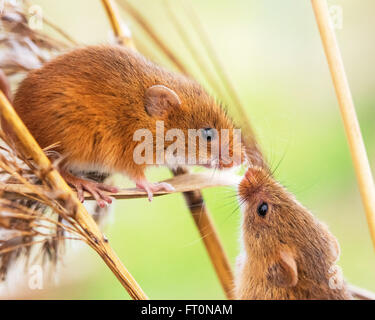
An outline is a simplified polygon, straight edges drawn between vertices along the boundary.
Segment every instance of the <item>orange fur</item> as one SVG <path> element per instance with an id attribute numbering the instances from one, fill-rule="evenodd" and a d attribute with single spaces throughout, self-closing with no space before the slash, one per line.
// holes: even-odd
<path id="1" fill-rule="evenodd" d="M 155 138 L 155 124 L 157 120 L 165 120 L 165 130 L 173 128 L 182 129 L 187 137 L 187 130 L 209 127 L 219 129 L 233 129 L 233 124 L 224 112 L 197 82 L 191 79 L 168 71 L 152 63 L 136 52 L 119 46 L 94 46 L 78 49 L 63 55 L 44 65 L 41 69 L 30 72 L 27 77 L 21 84 L 15 96 L 14 105 L 17 112 L 41 146 L 45 147 L 56 143 L 60 143 L 56 149 L 65 159 L 65 164 L 68 168 L 91 169 L 107 172 L 121 172 L 136 180 L 143 179 L 146 165 L 136 165 L 133 160 L 133 151 L 138 142 L 133 141 L 133 133 L 140 128 L 150 129 Z M 153 85 L 163 85 L 174 91 L 181 101 L 181 107 L 172 109 L 159 117 L 152 117 L 145 111 L 145 91 Z"/>

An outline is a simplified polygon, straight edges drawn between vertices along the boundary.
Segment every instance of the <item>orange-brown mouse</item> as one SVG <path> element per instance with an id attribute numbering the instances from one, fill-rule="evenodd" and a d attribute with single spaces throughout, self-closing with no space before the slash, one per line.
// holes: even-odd
<path id="1" fill-rule="evenodd" d="M 324 224 L 320 222 L 304 207 L 282 186 L 277 182 L 264 170 L 257 168 L 249 168 L 239 186 L 239 196 L 243 209 L 242 233 L 241 238 L 243 249 L 237 261 L 237 269 L 235 295 L 237 299 L 299 299 L 348 299 L 352 298 L 336 264 L 339 256 L 339 246 L 337 241 Z"/>
<path id="2" fill-rule="evenodd" d="M 133 158 L 133 152 L 140 141 L 134 141 L 133 135 L 139 129 L 148 129 L 153 135 L 153 151 L 156 147 L 155 143 L 156 121 L 164 121 L 164 131 L 174 128 L 181 129 L 187 138 L 189 129 L 199 130 L 207 141 L 208 145 L 207 157 L 216 162 L 218 168 L 229 167 L 234 164 L 210 158 L 210 143 L 219 137 L 210 136 L 212 129 L 228 129 L 232 132 L 233 124 L 224 111 L 210 95 L 195 81 L 187 77 L 169 71 L 156 65 L 132 50 L 117 46 L 91 46 L 78 49 L 60 56 L 28 74 L 17 90 L 13 103 L 17 112 L 42 148 L 58 143 L 55 149 L 64 159 L 59 168 L 66 181 L 77 188 L 79 197 L 83 202 L 83 190 L 90 191 L 101 206 L 111 201 L 102 191 L 116 192 L 115 188 L 80 178 L 75 173 L 81 171 L 120 172 L 132 179 L 138 187 L 144 189 L 151 199 L 154 192 L 162 190 L 172 191 L 173 187 L 165 183 L 154 184 L 147 181 L 145 174 L 146 164 L 136 164 Z M 229 143 L 229 155 L 233 156 L 234 145 Z M 189 151 L 186 144 L 184 158 L 188 159 Z M 201 156 L 194 150 L 194 156 Z M 165 148 L 173 142 L 165 143 Z"/>

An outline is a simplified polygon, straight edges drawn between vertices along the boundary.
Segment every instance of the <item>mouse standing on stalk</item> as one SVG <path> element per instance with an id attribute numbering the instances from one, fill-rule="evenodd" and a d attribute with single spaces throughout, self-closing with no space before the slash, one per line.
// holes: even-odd
<path id="1" fill-rule="evenodd" d="M 221 137 L 212 135 L 215 128 L 219 133 L 223 128 L 232 132 L 234 128 L 233 123 L 212 97 L 195 81 L 184 76 L 170 72 L 154 64 L 132 50 L 117 46 L 92 46 L 75 50 L 46 63 L 42 68 L 30 72 L 18 88 L 13 103 L 17 112 L 42 148 L 57 144 L 56 150 L 61 156 L 59 170 L 66 181 L 77 189 L 80 200 L 84 201 L 83 190 L 90 192 L 101 206 L 112 201 L 103 191 L 117 192 L 115 188 L 77 177 L 77 172 L 86 171 L 96 171 L 108 173 L 117 172 L 123 173 L 132 179 L 138 187 L 145 190 L 151 201 L 153 193 L 161 190 L 173 191 L 173 187 L 165 183 L 154 184 L 147 181 L 144 174 L 147 164 L 137 165 L 133 158 L 133 151 L 139 143 L 132 138 L 137 129 L 148 129 L 153 135 L 153 153 L 155 158 L 155 143 L 156 121 L 164 121 L 165 131 L 176 128 L 183 131 L 187 138 L 189 129 L 199 130 L 202 139 L 206 139 L 208 146 L 207 150 L 208 166 L 215 164 L 218 168 L 229 167 L 237 163 L 228 164 L 228 159 L 224 159 L 222 153 L 216 160 L 210 152 L 210 142 Z M 235 147 L 231 138 L 228 155 L 235 159 L 234 151 L 241 150 L 240 162 L 242 162 L 242 149 Z M 196 150 L 190 152 L 186 145 L 183 156 L 187 160 L 190 156 L 201 157 Z"/>
<path id="2" fill-rule="evenodd" d="M 284 188 L 271 177 L 268 172 L 258 168 L 249 168 L 239 187 L 239 197 L 243 207 L 242 236 L 243 251 L 238 258 L 235 295 L 237 299 L 259 299 L 264 300 L 273 299 L 277 300 L 294 299 L 353 299 L 336 265 L 339 255 L 339 246 L 337 241 L 328 230 L 326 226 L 321 223 Z"/>

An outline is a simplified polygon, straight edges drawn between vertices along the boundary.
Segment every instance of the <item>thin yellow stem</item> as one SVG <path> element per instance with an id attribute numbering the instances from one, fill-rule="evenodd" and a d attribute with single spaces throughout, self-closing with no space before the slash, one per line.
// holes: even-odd
<path id="1" fill-rule="evenodd" d="M 124 25 L 121 23 L 120 14 L 116 4 L 114 0 L 102 0 L 102 2 L 105 8 L 111 24 L 113 30 L 120 44 L 123 45 L 133 48 L 135 48 L 135 46 L 130 34 L 130 31 L 127 29 L 125 29 Z"/>
<path id="2" fill-rule="evenodd" d="M 222 90 L 220 85 L 215 79 L 215 75 L 212 74 L 204 61 L 203 61 L 202 56 L 198 51 L 194 45 L 186 31 L 181 23 L 180 19 L 177 18 L 172 9 L 170 1 L 166 0 L 164 2 L 166 7 L 169 18 L 175 29 L 182 41 L 184 45 L 201 71 L 205 79 L 219 97 L 225 101 L 225 95 Z"/>
<path id="3" fill-rule="evenodd" d="M 361 132 L 351 92 L 345 70 L 342 58 L 329 12 L 329 9 L 326 0 L 312 0 L 312 4 L 330 70 L 338 101 L 347 137 L 362 200 L 365 210 L 372 240 L 375 248 L 375 186 L 371 170 Z"/>
<path id="4" fill-rule="evenodd" d="M 234 294 L 234 277 L 229 259 L 225 251 L 212 217 L 205 204 L 202 194 L 200 190 L 190 191 L 183 193 L 185 200 L 199 232 L 200 232 L 201 238 L 205 246 L 220 282 L 228 299 L 234 299 L 233 292 Z M 188 168 L 179 168 L 172 173 L 177 177 L 188 174 Z"/>
<path id="5" fill-rule="evenodd" d="M 154 43 L 165 55 L 175 66 L 181 73 L 189 75 L 189 73 L 187 69 L 175 53 L 168 47 L 160 36 L 156 33 L 152 27 L 138 10 L 133 6 L 126 0 L 120 1 L 120 5 L 141 27 L 144 31 Z"/>

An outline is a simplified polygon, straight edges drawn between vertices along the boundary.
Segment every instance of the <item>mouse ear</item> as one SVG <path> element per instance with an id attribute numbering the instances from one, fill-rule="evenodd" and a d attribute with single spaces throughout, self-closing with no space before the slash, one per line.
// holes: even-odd
<path id="1" fill-rule="evenodd" d="M 150 116 L 161 116 L 171 108 L 176 108 L 181 106 L 181 102 L 177 94 L 172 90 L 162 85 L 155 85 L 148 88 L 145 93 L 145 108 L 147 112 Z"/>
<path id="2" fill-rule="evenodd" d="M 284 248 L 279 251 L 279 255 L 276 261 L 268 268 L 267 273 L 267 279 L 275 285 L 279 287 L 292 287 L 296 285 L 298 281 L 298 275 L 296 262 L 293 255 L 292 251 L 288 248 Z"/>

